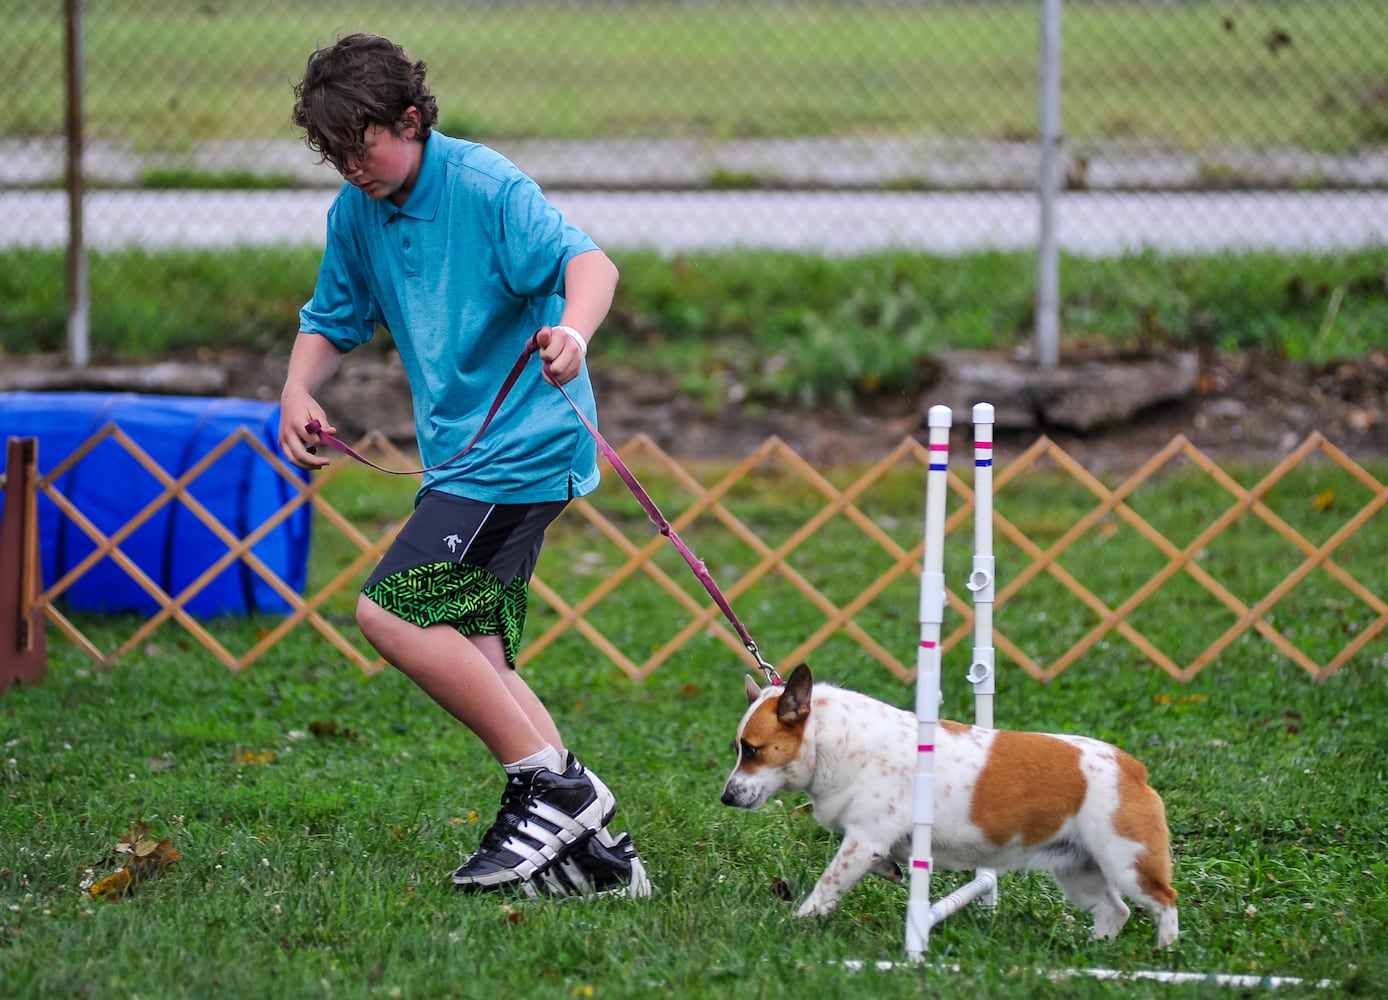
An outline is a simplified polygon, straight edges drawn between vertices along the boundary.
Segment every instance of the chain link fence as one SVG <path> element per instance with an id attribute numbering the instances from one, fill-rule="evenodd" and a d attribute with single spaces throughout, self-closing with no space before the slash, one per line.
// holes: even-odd
<path id="1" fill-rule="evenodd" d="M 427 63 L 446 132 L 486 142 L 510 156 L 610 252 L 769 247 L 832 255 L 899 247 L 946 253 L 1033 249 L 1038 243 L 1038 59 L 1042 3 L 987 0 L 948 2 L 648 2 L 406 0 L 388 5 L 279 0 L 2 0 L 6 100 L 0 103 L 0 213 L 4 246 L 61 250 L 69 240 L 68 132 L 79 134 L 83 236 L 93 250 L 317 244 L 338 177 L 302 145 L 288 120 L 293 88 L 311 50 L 355 29 L 390 35 Z M 1088 255 L 1236 250 L 1319 251 L 1388 243 L 1388 8 L 1379 0 L 1065 0 L 1061 24 L 1061 250 Z M 75 85 L 81 97 L 80 123 L 70 124 L 65 98 Z"/>

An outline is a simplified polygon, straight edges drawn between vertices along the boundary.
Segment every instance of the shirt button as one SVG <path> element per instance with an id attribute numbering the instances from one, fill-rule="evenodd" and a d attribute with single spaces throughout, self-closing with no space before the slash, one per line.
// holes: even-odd
<path id="1" fill-rule="evenodd" d="M 410 239 L 405 239 L 402 244 L 405 249 L 409 249 L 411 245 Z"/>

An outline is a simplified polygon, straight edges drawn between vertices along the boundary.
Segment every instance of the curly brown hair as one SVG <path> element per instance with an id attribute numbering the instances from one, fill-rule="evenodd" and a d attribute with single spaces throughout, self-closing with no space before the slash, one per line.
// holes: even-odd
<path id="1" fill-rule="evenodd" d="M 410 106 L 417 108 L 420 118 L 416 139 L 424 142 L 438 118 L 437 102 L 425 83 L 426 63 L 412 60 L 401 46 L 381 36 L 357 33 L 342 37 L 335 44 L 316 50 L 309 58 L 303 80 L 294 87 L 293 123 L 303 131 L 305 143 L 325 160 L 339 167 L 365 155 L 364 136 L 372 125 L 388 128 L 398 136 L 406 126 L 405 113 Z"/>

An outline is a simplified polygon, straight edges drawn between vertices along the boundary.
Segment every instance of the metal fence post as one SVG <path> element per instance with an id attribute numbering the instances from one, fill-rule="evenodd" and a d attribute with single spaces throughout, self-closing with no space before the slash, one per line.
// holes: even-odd
<path id="1" fill-rule="evenodd" d="M 1035 309 L 1035 350 L 1038 363 L 1044 368 L 1055 368 L 1059 361 L 1059 270 L 1057 224 L 1056 220 L 1062 138 L 1060 117 L 1061 83 L 1061 0 L 1043 0 L 1042 7 L 1039 77 L 1039 120 L 1040 166 L 1039 178 L 1040 224 L 1037 257 L 1037 287 Z"/>
<path id="2" fill-rule="evenodd" d="M 85 368 L 90 358 L 89 319 L 89 281 L 83 219 L 84 181 L 83 153 L 85 129 L 83 106 L 83 91 L 85 83 L 82 0 L 65 0 L 66 116 L 66 186 L 69 216 L 66 267 L 67 343 L 70 364 L 75 368 Z"/>

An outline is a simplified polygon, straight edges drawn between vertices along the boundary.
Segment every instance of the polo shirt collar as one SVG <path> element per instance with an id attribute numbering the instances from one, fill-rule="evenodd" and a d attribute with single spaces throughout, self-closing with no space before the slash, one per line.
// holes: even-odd
<path id="1" fill-rule="evenodd" d="M 432 130 L 426 140 L 415 185 L 405 205 L 398 208 L 387 201 L 379 204 L 383 223 L 399 214 L 425 221 L 433 220 L 437 214 L 442 197 L 445 166 L 445 152 L 437 130 Z"/>

